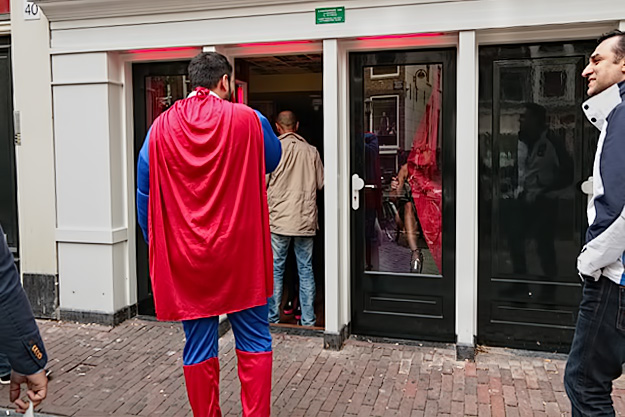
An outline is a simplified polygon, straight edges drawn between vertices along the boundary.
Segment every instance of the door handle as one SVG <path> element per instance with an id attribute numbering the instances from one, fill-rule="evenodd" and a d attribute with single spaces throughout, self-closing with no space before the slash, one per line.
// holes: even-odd
<path id="1" fill-rule="evenodd" d="M 351 183 L 352 191 L 352 210 L 358 210 L 360 205 L 359 200 L 360 191 L 364 188 L 365 184 L 364 180 L 357 174 L 353 174 Z"/>
<path id="2" fill-rule="evenodd" d="M 586 181 L 582 182 L 581 187 L 581 191 L 589 196 L 593 196 L 593 178 L 591 175 Z"/>
<path id="3" fill-rule="evenodd" d="M 364 188 L 369 189 L 377 189 L 377 185 L 373 184 L 366 184 L 364 187 Z"/>

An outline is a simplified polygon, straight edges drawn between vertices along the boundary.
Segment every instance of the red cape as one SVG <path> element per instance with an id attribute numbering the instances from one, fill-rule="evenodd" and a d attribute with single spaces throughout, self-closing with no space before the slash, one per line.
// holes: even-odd
<path id="1" fill-rule="evenodd" d="M 224 101 L 201 89 L 198 95 L 179 101 L 156 119 L 151 129 L 149 147 L 149 205 L 148 224 L 150 269 L 157 317 L 161 320 L 187 320 L 220 315 L 266 304 L 273 291 L 273 271 L 265 181 L 264 145 L 261 124 L 253 110 L 246 106 Z"/>

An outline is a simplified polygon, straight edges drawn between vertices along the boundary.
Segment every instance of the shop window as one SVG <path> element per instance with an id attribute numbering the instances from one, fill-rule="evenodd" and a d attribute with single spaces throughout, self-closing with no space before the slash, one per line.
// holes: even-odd
<path id="1" fill-rule="evenodd" d="M 370 73 L 371 79 L 387 78 L 391 78 L 396 77 L 400 75 L 400 66 L 377 66 L 370 68 Z"/>
<path id="2" fill-rule="evenodd" d="M 375 96 L 371 97 L 372 109 L 370 120 L 370 131 L 375 132 L 378 137 L 379 141 L 381 147 L 399 147 L 399 135 L 397 129 L 398 124 L 399 102 L 399 95 L 384 95 L 382 96 Z"/>

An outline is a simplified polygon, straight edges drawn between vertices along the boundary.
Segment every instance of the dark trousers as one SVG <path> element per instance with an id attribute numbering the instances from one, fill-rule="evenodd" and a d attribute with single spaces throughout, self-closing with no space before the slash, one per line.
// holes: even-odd
<path id="1" fill-rule="evenodd" d="M 622 365 L 625 360 L 625 286 L 618 285 L 607 278 L 602 277 L 597 281 L 591 278 L 585 280 L 575 333 L 565 371 L 564 382 L 567 393 L 572 404 L 572 416 L 615 416 L 611 397 L 612 382 L 622 374 Z"/>

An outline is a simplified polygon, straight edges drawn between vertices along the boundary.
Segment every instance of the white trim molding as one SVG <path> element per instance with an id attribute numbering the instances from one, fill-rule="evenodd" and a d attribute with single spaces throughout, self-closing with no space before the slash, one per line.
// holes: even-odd
<path id="1" fill-rule="evenodd" d="M 56 241 L 60 243 L 76 243 L 99 244 L 106 244 L 111 245 L 126 241 L 128 240 L 128 229 L 124 227 L 110 230 L 97 230 L 75 229 L 56 229 Z"/>
<path id="2" fill-rule="evenodd" d="M 457 60 L 457 91 L 456 174 L 456 290 L 456 332 L 458 345 L 473 346 L 477 333 L 478 229 L 478 162 L 479 158 L 478 147 L 478 46 L 475 31 L 459 32 L 459 40 Z"/>
<path id="3" fill-rule="evenodd" d="M 51 22 L 72 20 L 123 17 L 145 15 L 185 14 L 191 16 L 198 12 L 211 12 L 211 14 L 223 14 L 229 16 L 240 15 L 242 8 L 246 14 L 252 9 L 254 14 L 280 14 L 314 10 L 320 7 L 334 7 L 337 3 L 326 0 L 311 0 L 307 1 L 285 0 L 181 0 L 174 1 L 167 0 L 34 0 L 42 9 Z M 396 6 L 418 4 L 459 2 L 471 0 L 342 0 L 341 4 L 347 9 L 360 9 L 378 6 L 383 3 L 384 6 Z"/>

